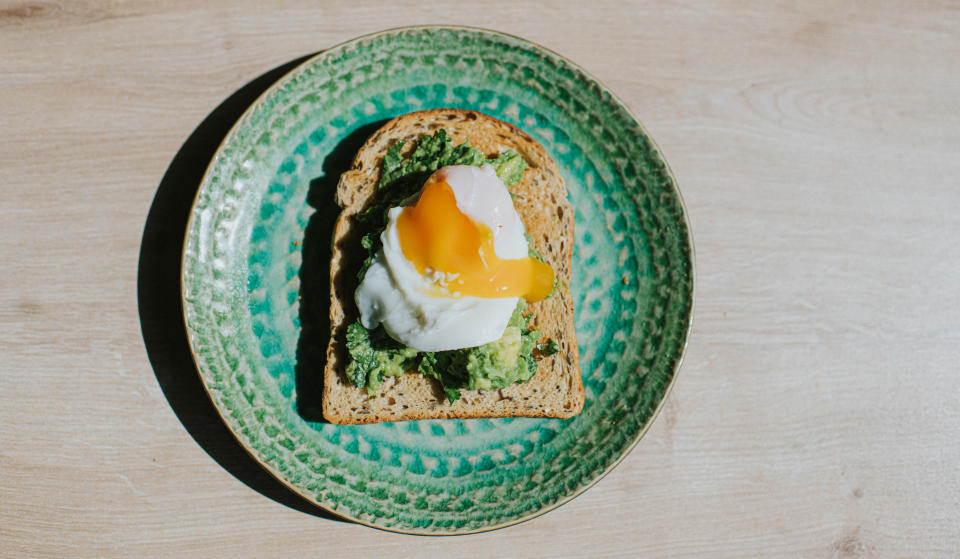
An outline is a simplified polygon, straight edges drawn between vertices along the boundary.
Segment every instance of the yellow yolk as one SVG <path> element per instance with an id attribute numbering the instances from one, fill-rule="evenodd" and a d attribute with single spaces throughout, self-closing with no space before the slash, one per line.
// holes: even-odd
<path id="1" fill-rule="evenodd" d="M 553 287 L 554 273 L 550 266 L 534 258 L 501 259 L 495 254 L 493 233 L 487 225 L 476 222 L 459 210 L 452 188 L 444 181 L 431 178 L 424 187 L 417 203 L 403 209 L 397 220 L 398 235 L 403 253 L 422 276 L 433 270 L 445 274 L 447 289 L 451 294 L 487 298 L 523 297 L 528 303 L 538 301 L 548 296 Z"/>

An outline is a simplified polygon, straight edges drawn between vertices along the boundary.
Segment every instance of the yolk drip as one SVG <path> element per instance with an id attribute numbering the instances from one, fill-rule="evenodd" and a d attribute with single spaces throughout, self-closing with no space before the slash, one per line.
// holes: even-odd
<path id="1" fill-rule="evenodd" d="M 424 187 L 416 204 L 405 208 L 400 214 L 397 221 L 399 239 L 404 256 L 410 261 L 421 275 L 434 271 L 445 273 L 447 290 L 455 294 L 487 298 L 523 297 L 528 303 L 538 301 L 548 296 L 553 287 L 554 273 L 550 266 L 534 258 L 501 259 L 495 254 L 493 232 L 484 224 L 476 222 L 459 210 L 452 188 L 444 181 L 431 178 Z"/>

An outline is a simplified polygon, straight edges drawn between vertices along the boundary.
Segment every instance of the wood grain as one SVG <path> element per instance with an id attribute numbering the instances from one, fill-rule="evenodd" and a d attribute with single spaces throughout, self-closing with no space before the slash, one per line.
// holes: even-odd
<path id="1" fill-rule="evenodd" d="M 395 2 L 387 6 L 362 0 L 301 5 L 290 2 L 0 2 L 0 165 L 3 278 L 0 282 L 0 371 L 0 556 L 304 556 L 637 557 L 956 557 L 960 546 L 960 327 L 960 213 L 960 4 L 947 1 L 759 3 L 738 1 L 639 3 Z M 143 343 L 137 297 L 138 265 L 147 215 L 166 171 L 193 131 L 222 101 L 267 70 L 363 33 L 400 25 L 438 22 L 490 27 L 529 38 L 575 60 L 611 87 L 643 121 L 672 164 L 687 202 L 697 246 L 697 299 L 694 332 L 679 380 L 659 420 L 626 461 L 587 493 L 544 517 L 493 533 L 447 539 L 402 536 L 323 518 L 285 496 L 248 465 L 194 401 L 174 395 L 178 411 L 168 401 Z"/>

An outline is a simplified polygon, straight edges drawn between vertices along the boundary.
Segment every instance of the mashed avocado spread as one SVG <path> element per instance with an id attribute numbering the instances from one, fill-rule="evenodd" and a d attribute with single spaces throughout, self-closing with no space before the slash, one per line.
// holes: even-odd
<path id="1" fill-rule="evenodd" d="M 500 340 L 476 347 L 446 351 L 422 352 L 405 346 L 394 340 L 380 327 L 371 331 L 363 327 L 358 320 L 347 327 L 346 344 L 351 359 L 346 369 L 347 376 L 355 386 L 367 388 L 370 393 L 378 389 L 386 376 L 398 376 L 411 369 L 439 380 L 451 403 L 459 398 L 461 389 L 492 390 L 527 381 L 534 376 L 537 366 L 534 350 L 543 357 L 558 350 L 554 341 L 538 344 L 540 333 L 528 327 L 532 316 L 524 317 L 525 304 L 521 298 Z M 401 156 L 402 142 L 392 145 L 385 155 L 375 201 L 372 206 L 357 218 L 366 231 L 361 243 L 368 255 L 359 273 L 360 282 L 380 246 L 380 235 L 386 224 L 386 211 L 416 193 L 433 172 L 447 165 L 492 165 L 500 179 L 509 187 L 520 181 L 527 162 L 515 151 L 507 150 L 494 159 L 489 159 L 478 149 L 465 142 L 455 146 L 442 128 L 431 136 L 421 136 L 409 157 L 405 159 Z M 531 250 L 531 256 L 540 257 Z"/>

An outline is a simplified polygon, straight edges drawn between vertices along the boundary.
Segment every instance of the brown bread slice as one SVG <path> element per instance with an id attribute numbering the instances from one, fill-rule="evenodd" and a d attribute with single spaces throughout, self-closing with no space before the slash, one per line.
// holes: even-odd
<path id="1" fill-rule="evenodd" d="M 408 114 L 389 121 L 366 141 L 358 152 L 351 168 L 340 177 L 336 199 L 343 210 L 335 225 L 331 263 L 331 335 L 324 374 L 323 413 L 327 420 L 338 425 L 435 418 L 530 417 L 568 418 L 582 411 L 584 396 L 573 318 L 573 305 L 569 289 L 574 231 L 573 213 L 559 169 L 540 144 L 514 126 L 478 112 L 453 109 L 437 109 Z M 398 377 L 387 377 L 374 395 L 352 385 L 344 372 L 350 359 L 345 344 L 346 329 L 358 316 L 354 300 L 358 270 L 365 256 L 355 216 L 372 201 L 382 168 L 382 159 L 389 146 L 404 140 L 404 155 L 409 154 L 414 140 L 443 127 L 456 144 L 468 140 L 490 158 L 509 148 L 518 152 L 530 164 L 521 181 L 511 188 L 516 209 L 533 239 L 532 245 L 555 272 L 560 286 L 551 298 L 526 306 L 536 317 L 532 324 L 542 332 L 541 341 L 552 339 L 560 346 L 556 354 L 540 359 L 537 372 L 530 381 L 491 391 L 462 390 L 461 399 L 449 404 L 438 382 L 412 370 Z"/>

